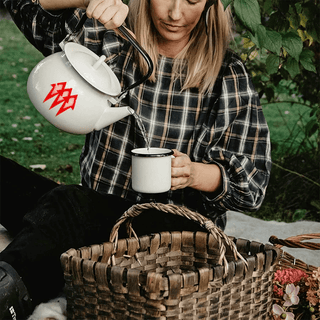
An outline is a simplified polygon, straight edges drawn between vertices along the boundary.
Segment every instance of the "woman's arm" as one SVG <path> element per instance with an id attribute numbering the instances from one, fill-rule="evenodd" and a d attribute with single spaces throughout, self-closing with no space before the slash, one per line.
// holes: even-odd
<path id="1" fill-rule="evenodd" d="M 128 13 L 128 6 L 120 0 L 40 0 L 41 6 L 46 10 L 58 10 L 72 8 L 76 8 L 85 9 L 87 14 L 88 18 L 93 18 L 99 21 L 108 29 L 115 29 L 124 23 Z"/>
<path id="2" fill-rule="evenodd" d="M 88 6 L 85 6 L 85 2 L 89 2 L 90 1 L 82 0 L 40 0 L 40 3 L 42 7 L 46 10 L 51 11 L 66 9 L 71 8 L 79 8 L 84 9 Z"/>
<path id="3" fill-rule="evenodd" d="M 232 58 L 222 78 L 221 93 L 213 108 L 215 115 L 208 118 L 206 126 L 211 141 L 204 141 L 207 145 L 204 156 L 198 156 L 197 162 L 192 162 L 187 155 L 175 152 L 176 158 L 172 160 L 172 190 L 189 187 L 200 191 L 206 212 L 224 211 L 228 210 L 241 211 L 255 211 L 261 206 L 269 180 L 271 167 L 270 137 L 268 127 L 262 112 L 258 95 L 253 86 L 250 77 L 242 63 L 238 58 Z"/>
<path id="4" fill-rule="evenodd" d="M 84 13 L 79 7 L 84 6 L 88 0 L 42 0 L 38 1 L 30 0 L 17 1 L 9 0 L 3 0 L 4 4 L 17 26 L 33 46 L 40 51 L 43 55 L 47 56 L 61 50 L 60 43 L 66 36 L 74 31 Z M 103 21 L 108 28 L 112 28 L 116 26 L 112 17 L 106 18 L 107 11 L 111 12 L 111 8 L 109 9 L 98 19 Z M 84 35 L 82 31 L 77 39 L 78 42 L 85 45 L 95 52 L 98 46 L 97 42 L 93 43 L 91 42 L 84 44 Z M 87 28 L 88 37 L 92 36 L 97 40 L 102 40 L 103 31 L 98 33 L 91 27 Z M 89 5 L 96 5 L 98 1 L 105 5 L 111 2 L 113 3 L 120 2 L 115 0 L 92 0 Z M 119 4 L 122 17 L 126 16 L 128 10 L 127 6 L 122 3 Z M 89 16 L 94 13 L 88 6 L 86 14 Z M 117 26 L 121 24 L 125 18 L 121 18 L 118 23 L 116 21 Z M 94 14 L 98 14 L 97 10 Z"/>
<path id="5" fill-rule="evenodd" d="M 265 195 L 270 176 L 271 166 L 271 154 L 270 133 L 260 105 L 259 97 L 253 86 L 251 78 L 241 60 L 233 56 L 229 65 L 223 76 L 221 93 L 217 103 L 217 116 L 214 122 L 209 124 L 211 130 L 210 135 L 214 138 L 209 142 L 205 156 L 201 161 L 205 163 L 214 163 L 219 165 L 222 176 L 222 187 L 220 194 L 203 193 L 208 205 L 218 206 L 227 210 L 244 211 L 255 211 L 260 208 Z"/>
<path id="6" fill-rule="evenodd" d="M 59 44 L 78 22 L 78 18 L 74 16 L 74 9 L 50 12 L 46 10 L 40 5 L 38 1 L 28 0 L 19 1 L 7 0 L 3 0 L 4 5 L 10 14 L 13 20 L 17 26 L 33 46 L 46 56 L 58 51 L 61 51 Z"/>

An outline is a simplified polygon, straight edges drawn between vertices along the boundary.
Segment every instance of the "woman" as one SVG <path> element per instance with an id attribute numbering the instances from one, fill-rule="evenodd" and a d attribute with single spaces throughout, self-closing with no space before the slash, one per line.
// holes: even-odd
<path id="1" fill-rule="evenodd" d="M 119 34 L 116 28 L 125 23 L 152 58 L 155 70 L 149 79 L 133 90 L 118 105 L 130 105 L 144 122 L 152 147 L 163 147 L 173 149 L 175 157 L 172 161 L 172 187 L 168 193 L 156 195 L 136 193 L 131 188 L 131 168 L 130 151 L 137 147 L 144 147 L 144 140 L 133 117 L 128 117 L 100 131 L 88 134 L 80 159 L 82 186 L 58 186 L 47 181 L 40 181 L 32 175 L 29 179 L 36 186 L 43 184 L 43 188 L 26 197 L 23 207 L 17 202 L 11 219 L 5 214 L 6 222 L 0 221 L 9 229 L 14 226 L 16 232 L 20 231 L 13 242 L 0 255 L 0 268 L 13 289 L 18 287 L 16 279 L 20 278 L 20 298 L 12 298 L 15 312 L 27 313 L 31 311 L 21 298 L 21 291 L 28 292 L 26 302 L 31 296 L 35 304 L 50 298 L 62 289 L 63 283 L 59 261 L 60 254 L 71 247 L 78 247 L 108 240 L 107 234 L 118 216 L 133 203 L 154 201 L 184 205 L 210 218 L 223 229 L 225 225 L 225 214 L 227 210 L 248 211 L 257 210 L 263 201 L 271 169 L 269 132 L 260 105 L 258 95 L 254 89 L 247 71 L 238 57 L 227 50 L 230 37 L 230 18 L 220 1 L 192 0 L 131 0 L 129 8 L 119 0 L 38 0 L 3 0 L 17 25 L 33 45 L 45 55 L 61 50 L 59 44 L 75 27 L 83 15 L 87 14 L 88 18 L 82 30 L 73 40 L 87 47 L 99 55 L 106 55 L 108 64 L 118 77 L 122 86 L 126 87 L 146 73 L 146 66 L 143 60 L 131 50 L 130 44 Z M 197 228 L 178 219 L 149 212 L 135 222 L 139 234 L 154 232 L 160 230 L 193 230 Z M 45 268 L 50 270 L 50 279 L 38 279 Z M 5 159 L 3 167 L 18 166 Z M 2 203 L 4 213 L 9 207 Z M 17 172 L 23 169 L 15 168 Z"/>

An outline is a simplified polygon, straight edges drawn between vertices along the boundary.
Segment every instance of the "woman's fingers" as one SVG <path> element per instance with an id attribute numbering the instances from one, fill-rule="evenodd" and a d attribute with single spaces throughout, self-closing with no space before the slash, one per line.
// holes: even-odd
<path id="1" fill-rule="evenodd" d="M 178 151 L 179 150 L 174 150 L 174 157 L 176 157 L 172 159 L 171 177 L 171 189 L 174 190 L 184 188 L 188 186 L 189 186 L 192 181 L 191 173 L 191 169 L 192 163 L 188 155 L 185 154 Z"/>
<path id="2" fill-rule="evenodd" d="M 93 18 L 99 21 L 108 29 L 113 29 L 117 28 L 122 25 L 126 18 L 129 10 L 127 5 L 125 5 L 122 1 L 116 0 L 91 0 L 87 8 L 86 12 L 88 17 Z"/>

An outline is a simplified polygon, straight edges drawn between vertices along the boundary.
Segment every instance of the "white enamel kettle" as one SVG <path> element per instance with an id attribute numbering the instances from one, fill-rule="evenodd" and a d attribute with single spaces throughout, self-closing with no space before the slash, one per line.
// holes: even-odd
<path id="1" fill-rule="evenodd" d="M 104 62 L 107 57 L 103 56 L 100 57 L 84 46 L 70 42 L 61 46 L 63 51 L 52 54 L 41 61 L 36 65 L 30 74 L 27 83 L 27 89 L 30 100 L 38 111 L 52 124 L 63 131 L 75 134 L 86 134 L 92 131 L 101 129 L 135 112 L 129 107 L 111 107 L 122 99 L 130 89 L 138 85 L 149 78 L 153 70 L 153 65 L 149 56 L 124 27 L 122 25 L 118 29 L 140 53 L 147 62 L 149 68 L 148 73 L 135 83 L 122 91 L 118 79 L 108 65 Z M 77 27 L 75 32 L 78 32 L 83 25 L 87 17 L 84 15 Z"/>

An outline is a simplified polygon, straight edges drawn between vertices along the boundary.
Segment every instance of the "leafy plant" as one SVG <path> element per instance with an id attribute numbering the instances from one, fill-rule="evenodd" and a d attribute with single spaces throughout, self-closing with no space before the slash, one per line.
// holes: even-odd
<path id="1" fill-rule="evenodd" d="M 242 55 L 248 67 L 253 74 L 253 78 L 256 89 L 270 102 L 277 102 L 277 96 L 276 89 L 281 80 L 290 80 L 294 84 L 299 97 L 310 109 L 310 119 L 305 127 L 305 134 L 309 137 L 317 133 L 317 153 L 320 148 L 320 109 L 319 105 L 320 94 L 316 85 L 319 81 L 319 64 L 320 30 L 320 8 L 318 0 L 307 1 L 303 0 L 288 1 L 276 0 L 221 0 L 225 7 L 231 6 L 236 22 L 237 33 L 241 36 L 241 47 Z"/>

